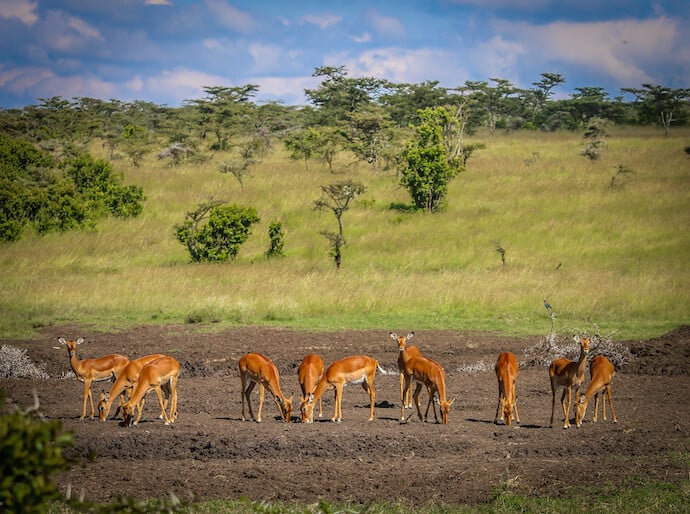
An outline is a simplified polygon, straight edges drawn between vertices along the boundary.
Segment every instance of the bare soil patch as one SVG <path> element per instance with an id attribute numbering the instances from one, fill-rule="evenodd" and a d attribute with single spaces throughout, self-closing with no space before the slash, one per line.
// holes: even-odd
<path id="1" fill-rule="evenodd" d="M 614 406 L 620 422 L 592 422 L 593 403 L 581 428 L 562 429 L 562 411 L 550 428 L 551 395 L 547 367 L 521 367 L 518 382 L 518 402 L 522 424 L 509 427 L 493 424 L 498 392 L 492 365 L 501 351 L 514 351 L 520 360 L 524 349 L 535 345 L 539 338 L 512 338 L 483 333 L 462 333 L 447 331 L 416 331 L 413 343 L 446 368 L 448 396 L 456 399 L 447 425 L 420 422 L 414 414 L 405 425 L 399 422 L 400 406 L 397 374 L 376 376 L 377 420 L 368 423 L 368 396 L 360 386 L 345 387 L 342 424 L 331 423 L 333 396 L 326 393 L 323 418 L 308 426 L 298 423 L 298 409 L 294 409 L 292 424 L 281 423 L 274 403 L 267 397 L 262 424 L 241 420 L 240 385 L 236 361 L 248 351 L 267 354 L 279 368 L 283 392 L 300 397 L 296 370 L 304 354 L 319 353 L 327 363 L 349 355 L 364 354 L 375 357 L 386 370 L 396 371 L 396 346 L 386 330 L 354 331 L 320 334 L 268 328 L 239 328 L 204 334 L 192 326 L 143 326 L 117 333 L 103 333 L 79 326 L 50 327 L 33 340 L 0 340 L 0 344 L 26 349 L 33 362 L 44 364 L 50 380 L 0 380 L 0 385 L 13 405 L 32 405 L 32 389 L 37 390 L 44 415 L 62 420 L 63 426 L 74 434 L 75 445 L 65 453 L 75 464 L 58 478 L 59 487 L 98 502 L 120 497 L 157 498 L 172 493 L 185 500 L 249 498 L 259 500 L 355 502 L 402 501 L 411 504 L 473 504 L 489 501 L 498 488 L 531 495 L 566 496 L 581 487 L 600 486 L 624 487 L 642 480 L 672 482 L 689 478 L 690 416 L 686 406 L 690 382 L 690 327 L 684 326 L 654 340 L 626 342 L 635 357 L 617 373 L 613 383 Z M 80 358 L 96 357 L 115 352 L 134 358 L 154 352 L 174 355 L 184 367 L 179 381 L 179 418 L 172 427 L 159 420 L 156 396 L 150 393 L 141 425 L 123 429 L 118 420 L 80 421 L 82 386 L 76 379 L 59 378 L 70 370 L 66 348 L 56 343 L 59 335 L 69 338 L 84 337 Z M 95 395 L 110 384 L 96 384 Z M 486 371 L 469 372 L 472 366 Z M 390 327 L 400 333 L 409 329 Z"/>

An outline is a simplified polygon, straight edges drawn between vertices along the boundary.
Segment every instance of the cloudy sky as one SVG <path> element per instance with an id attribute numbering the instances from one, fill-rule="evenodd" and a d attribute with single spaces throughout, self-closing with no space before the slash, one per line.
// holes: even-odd
<path id="1" fill-rule="evenodd" d="M 517 86 L 528 88 L 546 72 L 561 73 L 567 81 L 555 91 L 564 97 L 576 87 L 602 86 L 613 96 L 620 95 L 620 87 L 636 87 L 648 82 L 676 88 L 690 87 L 690 3 L 686 0 L 367 0 L 0 0 L 0 107 L 23 107 L 53 96 L 147 101 L 178 107 L 184 100 L 204 98 L 203 86 L 259 85 L 258 101 L 280 100 L 289 105 L 305 105 L 304 89 L 318 84 L 312 74 L 317 66 L 344 66 L 351 77 L 370 76 L 407 84 L 436 79 L 444 87 L 458 86 L 469 80 L 507 79 Z"/>

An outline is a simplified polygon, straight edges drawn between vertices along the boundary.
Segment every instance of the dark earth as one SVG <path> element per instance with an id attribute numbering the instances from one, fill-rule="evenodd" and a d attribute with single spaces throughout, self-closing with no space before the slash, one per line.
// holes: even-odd
<path id="1" fill-rule="evenodd" d="M 487 333 L 417 330 L 411 343 L 445 367 L 448 396 L 455 399 L 447 425 L 420 422 L 415 415 L 401 425 L 396 345 L 388 332 L 406 333 L 415 327 L 324 333 L 310 333 L 274 328 L 233 328 L 213 333 L 191 326 L 142 326 L 109 334 L 83 326 L 52 326 L 30 340 L 0 340 L 0 344 L 26 349 L 28 357 L 51 375 L 49 380 L 1 379 L 0 386 L 14 406 L 29 407 L 36 389 L 44 416 L 61 420 L 64 428 L 74 434 L 75 445 L 64 452 L 72 462 L 71 470 L 56 476 L 60 489 L 96 502 L 126 497 L 141 499 L 166 497 L 171 493 L 185 501 L 247 498 L 255 500 L 354 502 L 403 502 L 410 505 L 475 504 L 489 501 L 499 491 L 551 497 L 568 496 L 590 487 L 625 488 L 643 483 L 687 481 L 690 469 L 690 413 L 687 405 L 690 388 L 690 326 L 684 326 L 652 340 L 622 342 L 632 353 L 612 381 L 613 397 L 618 422 L 592 422 L 593 401 L 582 426 L 563 430 L 563 413 L 557 411 L 553 427 L 549 427 L 551 395 L 547 366 L 526 363 L 525 350 L 538 344 L 539 337 L 502 337 Z M 64 378 L 70 369 L 66 347 L 57 344 L 59 335 L 71 339 L 83 337 L 79 358 L 91 358 L 119 352 L 133 359 L 151 353 L 171 354 L 183 364 L 179 382 L 179 417 L 172 427 L 162 423 L 154 393 L 149 393 L 141 424 L 125 429 L 118 420 L 80 421 L 83 386 L 74 377 Z M 394 375 L 376 374 L 376 420 L 368 422 L 368 396 L 360 386 L 345 387 L 342 424 L 332 423 L 333 395 L 326 392 L 323 418 L 309 425 L 299 423 L 297 367 L 307 353 L 319 353 L 328 364 L 347 355 L 368 354 Z M 246 352 L 261 352 L 272 359 L 280 371 L 282 392 L 295 395 L 292 424 L 281 423 L 276 405 L 267 397 L 262 423 L 242 421 L 237 361 Z M 517 387 L 521 425 L 494 424 L 498 388 L 492 365 L 501 351 L 514 351 L 521 365 Z M 93 385 L 94 396 L 111 385 L 107 382 Z"/>

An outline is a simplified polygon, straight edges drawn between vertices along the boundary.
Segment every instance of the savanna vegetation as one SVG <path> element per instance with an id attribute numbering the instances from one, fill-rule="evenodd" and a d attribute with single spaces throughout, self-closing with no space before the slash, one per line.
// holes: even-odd
<path id="1" fill-rule="evenodd" d="M 35 106 L 0 111 L 3 153 L 3 240 L 0 255 L 0 334 L 13 335 L 63 321 L 120 326 L 135 323 L 273 324 L 318 330 L 396 325 L 435 328 L 494 330 L 506 333 L 543 333 L 547 318 L 541 299 L 548 297 L 562 326 L 582 329 L 593 325 L 627 338 L 657 334 L 688 320 L 688 193 L 688 91 L 646 84 L 611 100 L 602 88 L 580 88 L 567 101 L 552 98 L 563 76 L 547 73 L 527 91 L 498 78 L 446 90 L 433 81 L 413 85 L 350 77 L 343 68 L 323 67 L 314 71 L 323 81 L 318 88 L 306 91 L 311 105 L 296 107 L 251 102 L 258 86 L 206 87 L 207 96 L 174 109 L 149 103 L 50 98 Z"/>

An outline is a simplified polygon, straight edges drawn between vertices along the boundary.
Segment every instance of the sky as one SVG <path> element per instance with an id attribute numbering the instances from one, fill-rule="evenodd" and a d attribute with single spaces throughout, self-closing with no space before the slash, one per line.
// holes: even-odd
<path id="1" fill-rule="evenodd" d="M 272 0 L 0 0 L 0 108 L 10 108 L 41 104 L 39 99 L 57 96 L 67 99 L 86 97 L 129 102 L 139 100 L 178 108 L 187 100 L 206 98 L 203 87 L 258 85 L 257 103 L 279 101 L 287 105 L 308 105 L 304 90 L 319 86 L 314 71 L 321 66 L 344 66 L 349 77 L 372 77 L 410 84 L 436 80 L 441 87 L 459 87 L 469 80 L 507 79 L 519 88 L 530 88 L 545 73 L 561 73 L 567 82 L 553 90 L 556 97 L 567 98 L 577 87 L 604 87 L 612 98 L 621 94 L 621 88 L 650 83 L 676 88 L 690 88 L 690 2 L 686 0 L 382 0 L 310 1 Z"/>

